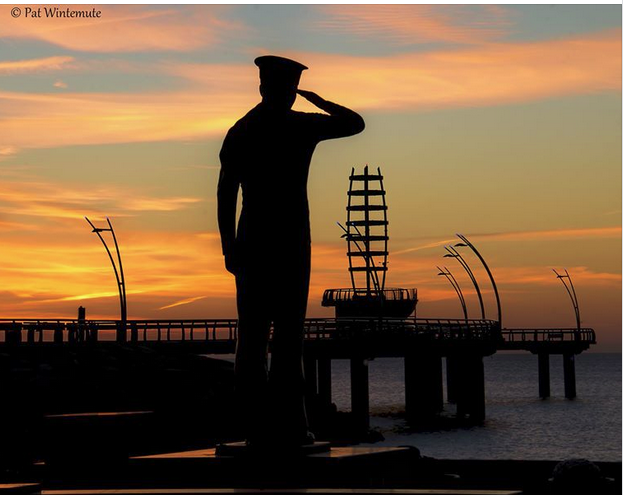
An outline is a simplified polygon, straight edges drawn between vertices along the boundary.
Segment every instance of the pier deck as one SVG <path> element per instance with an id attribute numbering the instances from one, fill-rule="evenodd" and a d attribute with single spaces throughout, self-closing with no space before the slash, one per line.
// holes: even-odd
<path id="1" fill-rule="evenodd" d="M 576 396 L 575 373 L 575 357 L 596 342 L 593 329 L 500 329 L 498 321 L 484 320 L 401 318 L 327 318 L 306 320 L 304 338 L 304 363 L 308 398 L 323 407 L 331 405 L 331 360 L 349 358 L 351 374 L 351 402 L 354 421 L 362 431 L 369 428 L 368 360 L 382 357 L 404 357 L 405 375 L 405 398 L 407 417 L 417 421 L 428 421 L 443 410 L 442 357 L 446 364 L 446 390 L 448 401 L 457 403 L 457 417 L 479 423 L 485 419 L 485 379 L 483 357 L 502 351 L 524 350 L 539 356 L 539 396 L 545 398 L 550 396 L 549 354 L 563 354 L 565 397 L 571 399 Z M 63 320 L 15 320 L 0 320 L 0 348 L 10 348 L 37 352 L 67 346 L 78 350 L 82 347 L 117 345 L 139 346 L 190 354 L 231 354 L 236 350 L 237 320 L 135 320 L 125 321 Z"/>

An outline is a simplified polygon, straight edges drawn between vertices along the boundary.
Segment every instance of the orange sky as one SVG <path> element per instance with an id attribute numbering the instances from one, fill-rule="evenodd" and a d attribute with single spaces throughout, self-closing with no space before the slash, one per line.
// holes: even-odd
<path id="1" fill-rule="evenodd" d="M 617 6 L 558 6 L 553 18 L 545 6 L 320 6 L 101 6 L 103 19 L 80 20 L 11 18 L 9 5 L 0 10 L 0 158 L 0 218 L 3 294 L 0 305 L 3 317 L 73 317 L 82 304 L 90 317 L 118 317 L 118 300 L 112 272 L 102 248 L 83 216 L 99 221 L 111 216 L 121 244 L 128 283 L 129 318 L 211 318 L 235 316 L 233 280 L 223 268 L 215 219 L 218 153 L 224 132 L 258 100 L 255 56 L 268 52 L 289 56 L 309 65 L 300 86 L 359 111 L 366 119 L 366 131 L 358 137 L 320 144 L 314 157 L 309 185 L 314 254 L 309 316 L 330 315 L 319 303 L 323 289 L 349 286 L 345 248 L 335 221 L 343 222 L 350 167 L 380 166 L 387 179 L 391 249 L 388 285 L 419 288 L 421 316 L 461 316 L 460 307 L 452 288 L 437 274 L 436 265 L 446 264 L 465 289 L 471 316 L 478 316 L 476 298 L 459 266 L 443 258 L 443 245 L 454 241 L 454 232 L 466 234 L 487 258 L 501 290 L 506 326 L 574 326 L 573 312 L 566 293 L 550 269 L 568 268 L 577 288 L 583 323 L 598 330 L 599 350 L 621 350 L 621 12 Z M 467 257 L 485 291 L 488 316 L 496 316 L 492 294 L 477 259 Z M 295 109 L 314 111 L 310 104 L 297 102 Z"/>

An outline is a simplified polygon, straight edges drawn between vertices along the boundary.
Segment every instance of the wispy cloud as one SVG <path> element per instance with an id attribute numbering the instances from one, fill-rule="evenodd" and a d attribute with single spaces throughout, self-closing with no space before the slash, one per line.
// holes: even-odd
<path id="1" fill-rule="evenodd" d="M 468 48 L 420 53 L 406 53 L 383 57 L 361 57 L 293 52 L 289 54 L 311 66 L 302 84 L 326 97 L 360 110 L 412 111 L 469 106 L 486 106 L 532 101 L 550 97 L 621 90 L 621 48 L 620 29 L 596 35 L 535 42 L 513 43 L 489 43 Z M 4 146 L 37 147 L 107 143 L 194 139 L 221 134 L 257 101 L 257 73 L 252 64 L 212 64 L 158 63 L 151 66 L 153 74 L 167 74 L 182 78 L 188 85 L 182 90 L 145 92 L 140 94 L 116 93 L 52 93 L 40 94 L 0 91 L 0 133 Z M 299 108 L 311 109 L 304 101 Z M 347 72 L 347 78 L 335 76 Z"/>
<path id="2" fill-rule="evenodd" d="M 79 51 L 102 52 L 179 51 L 193 50 L 216 44 L 223 34 L 242 30 L 241 24 L 224 19 L 222 15 L 228 7 L 214 5 L 208 6 L 159 7 L 142 5 L 101 5 L 94 8 L 102 12 L 101 18 L 83 18 L 79 19 L 58 17 L 24 18 L 12 18 L 10 11 L 13 5 L 1 5 L 0 14 L 3 21 L 0 25 L 0 38 L 35 39 L 68 49 Z M 95 6 L 77 5 L 71 8 L 89 10 Z M 49 10 L 55 6 L 48 6 Z"/>
<path id="3" fill-rule="evenodd" d="M 49 71 L 56 71 L 67 68 L 69 66 L 75 61 L 74 57 L 66 56 L 55 56 L 44 58 L 19 60 L 15 61 L 0 61 L 0 75 L 22 74 L 27 73 Z"/>
<path id="4" fill-rule="evenodd" d="M 558 229 L 546 230 L 482 233 L 468 234 L 467 236 L 470 240 L 487 241 L 515 241 L 519 240 L 528 241 L 561 240 L 591 238 L 621 238 L 622 229 L 619 225 L 614 227 L 603 227 L 572 229 Z M 449 238 L 441 240 L 435 241 L 412 247 L 403 249 L 393 252 L 394 256 L 438 247 L 452 243 L 459 242 L 459 238 Z"/>
<path id="5" fill-rule="evenodd" d="M 0 161 L 9 157 L 17 153 L 18 152 L 18 148 L 14 146 L 0 146 Z"/>
<path id="6" fill-rule="evenodd" d="M 187 298 L 168 305 L 160 307 L 159 309 L 162 310 L 171 308 L 175 307 L 192 303 L 198 300 L 204 299 L 204 298 L 208 296 L 194 296 L 196 297 Z"/>
<path id="7" fill-rule="evenodd" d="M 4 181 L 0 186 L 0 212 L 18 216 L 29 216 L 55 218 L 81 218 L 86 215 L 100 218 L 105 215 L 126 216 L 138 212 L 153 211 L 177 211 L 203 201 L 199 197 L 151 197 L 127 187 L 112 186 L 86 187 L 79 185 L 71 186 L 66 184 L 35 181 Z"/>
<path id="8" fill-rule="evenodd" d="M 544 266 L 524 266 L 520 267 L 502 267 L 496 268 L 496 278 L 503 286 L 511 288 L 515 287 L 541 285 L 548 286 L 558 286 L 560 283 L 552 271 L 552 267 Z M 607 285 L 613 287 L 621 284 L 622 277 L 620 273 L 602 272 L 596 271 L 584 266 L 566 267 L 572 276 L 575 285 L 582 287 L 593 287 L 599 285 Z"/>
<path id="9" fill-rule="evenodd" d="M 384 42 L 403 44 L 442 42 L 468 44 L 484 42 L 499 38 L 509 30 L 511 13 L 503 7 L 492 5 L 475 6 L 443 5 L 325 5 L 317 7 L 328 17 L 316 23 L 316 27 L 325 31 L 347 32 L 363 38 L 373 38 L 380 39 Z"/>
<path id="10" fill-rule="evenodd" d="M 410 53 L 381 57 L 353 57 L 310 54 L 300 59 L 314 69 L 304 76 L 306 86 L 323 88 L 360 107 L 387 110 L 411 110 L 469 106 L 481 106 L 532 101 L 550 97 L 621 90 L 621 33 L 619 29 L 598 34 L 534 42 L 508 43 L 490 43 L 466 48 L 418 53 Z M 345 73 L 348 77 L 335 77 Z"/>
<path id="11" fill-rule="evenodd" d="M 541 231 L 523 231 L 509 232 L 491 233 L 473 234 L 471 237 L 496 240 L 536 240 L 559 239 L 596 238 L 620 238 L 622 233 L 622 229 L 619 225 L 614 227 L 601 227 L 573 229 L 557 229 Z"/>
<path id="12" fill-rule="evenodd" d="M 52 147 L 79 144 L 93 144 L 156 141 L 182 140 L 222 134 L 242 113 L 255 103 L 257 99 L 254 93 L 233 93 L 226 87 L 228 82 L 224 81 L 221 90 L 209 93 L 200 87 L 178 92 L 157 92 L 140 94 L 70 93 L 37 94 L 0 91 L 0 111 L 4 116 L 0 121 L 0 143 L 6 146 L 21 147 Z M 247 69 L 250 81 L 255 75 L 255 71 Z"/>

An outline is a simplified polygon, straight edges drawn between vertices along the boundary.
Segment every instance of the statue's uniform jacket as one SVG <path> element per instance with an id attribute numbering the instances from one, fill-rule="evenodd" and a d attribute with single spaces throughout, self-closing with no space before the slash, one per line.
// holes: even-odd
<path id="1" fill-rule="evenodd" d="M 355 112 L 329 102 L 323 108 L 331 115 L 291 111 L 273 112 L 260 103 L 229 129 L 220 154 L 221 168 L 219 183 L 219 208 L 235 209 L 235 202 L 223 200 L 224 195 L 240 186 L 242 190 L 242 209 L 235 236 L 234 249 L 239 267 L 236 276 L 239 329 L 236 360 L 237 387 L 251 396 L 261 394 L 266 380 L 266 346 L 271 321 L 274 326 L 270 379 L 273 385 L 281 389 L 279 396 L 285 400 L 287 390 L 299 395 L 301 400 L 293 399 L 288 403 L 302 405 L 301 349 L 301 343 L 309 286 L 311 243 L 307 185 L 310 164 L 315 147 L 320 141 L 355 134 L 363 129 L 363 120 Z M 224 217 L 235 218 L 235 211 L 226 211 Z M 225 252 L 227 239 L 222 239 Z M 291 416 L 297 416 L 297 411 L 291 411 Z"/>
<path id="2" fill-rule="evenodd" d="M 295 288 L 298 277 L 304 277 L 309 270 L 310 245 L 311 241 L 307 186 L 310 163 L 316 145 L 323 140 L 351 135 L 361 131 L 359 115 L 338 105 L 327 102 L 335 115 L 290 111 L 276 114 L 258 105 L 234 125 L 228 133 L 221 151 L 221 181 L 240 183 L 242 190 L 242 209 L 237 230 L 235 245 L 242 272 L 261 276 L 267 292 L 255 295 L 260 299 L 269 299 L 284 307 L 283 300 Z"/>

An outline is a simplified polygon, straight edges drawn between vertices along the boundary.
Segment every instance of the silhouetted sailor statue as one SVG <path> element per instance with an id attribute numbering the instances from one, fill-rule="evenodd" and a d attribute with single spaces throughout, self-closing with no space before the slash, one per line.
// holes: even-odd
<path id="1" fill-rule="evenodd" d="M 325 100 L 313 92 L 297 89 L 304 65 L 282 57 L 263 56 L 254 60 L 260 71 L 260 93 L 263 100 L 229 130 L 220 153 L 221 168 L 218 186 L 218 220 L 226 269 L 236 276 L 238 316 L 239 320 L 235 367 L 238 407 L 242 414 L 248 444 L 263 446 L 294 446 L 312 443 L 314 439 L 308 429 L 304 400 L 304 382 L 302 362 L 303 331 L 309 287 L 311 243 L 307 188 L 309 166 L 316 145 L 322 140 L 350 136 L 361 132 L 365 125 L 361 116 L 349 109 Z M 327 114 L 304 113 L 291 110 L 298 93 Z M 270 372 L 267 371 L 267 349 L 271 321 L 273 325 Z M 242 209 L 236 230 L 236 210 L 239 186 L 242 188 Z"/>

